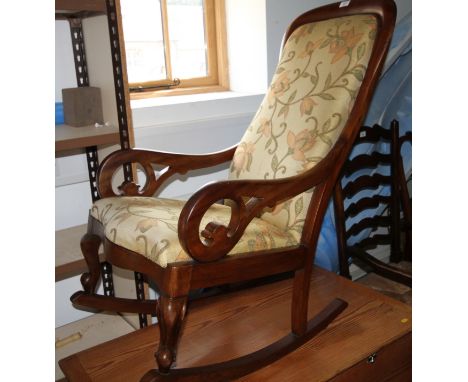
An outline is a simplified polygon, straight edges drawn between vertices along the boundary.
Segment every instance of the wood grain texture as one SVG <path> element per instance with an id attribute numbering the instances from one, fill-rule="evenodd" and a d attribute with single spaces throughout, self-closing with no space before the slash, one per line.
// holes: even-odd
<path id="1" fill-rule="evenodd" d="M 278 361 L 243 378 L 238 381 L 266 381 L 277 382 L 298 381 L 353 380 L 346 377 L 355 375 L 360 377 L 359 381 L 384 381 L 396 374 L 404 372 L 402 366 L 407 368 L 411 353 L 411 307 L 321 269 L 315 267 L 312 273 L 308 315 L 313 316 L 335 297 L 348 301 L 349 307 L 320 334 L 297 350 Z M 290 332 L 290 305 L 292 290 L 292 279 L 229 294 L 199 300 L 191 304 L 184 324 L 178 352 L 177 367 L 199 366 L 224 361 L 258 350 Z M 61 367 L 70 382 L 86 380 L 81 378 L 84 374 L 92 381 L 138 381 L 150 369 L 155 368 L 154 353 L 158 344 L 159 331 L 156 325 L 132 333 L 79 353 L 60 361 Z M 367 364 L 367 357 L 377 352 L 376 362 L 371 365 Z"/>
<path id="2" fill-rule="evenodd" d="M 55 20 L 66 20 L 72 18 L 84 18 L 96 16 L 101 15 L 106 13 L 106 5 L 105 0 L 55 0 Z"/>
<path id="3" fill-rule="evenodd" d="M 95 314 L 62 326 L 55 329 L 55 341 L 63 339 L 77 333 L 81 335 L 80 339 L 65 346 L 55 349 L 55 380 L 65 377 L 58 364 L 59 360 L 81 351 L 129 333 L 136 330 L 118 314 L 112 314 L 108 313 Z"/>
<path id="4" fill-rule="evenodd" d="M 340 299 L 335 299 L 309 321 L 306 330 L 299 336 L 291 332 L 270 345 L 259 350 L 224 362 L 202 366 L 186 368 L 178 368 L 173 370 L 169 373 L 163 373 L 155 369 L 146 373 L 140 382 L 221 382 L 232 381 L 249 374 L 274 362 L 295 350 L 314 337 L 324 329 L 347 307 L 347 303 Z"/>
<path id="5" fill-rule="evenodd" d="M 55 0 L 55 9 L 59 11 L 91 11 L 105 13 L 106 11 L 106 7 L 105 0 Z"/>
<path id="6" fill-rule="evenodd" d="M 378 381 L 411 381 L 411 374 L 409 376 L 405 373 L 411 369 L 412 335 L 408 333 L 392 343 L 384 346 L 368 357 L 350 368 L 345 370 L 329 381 L 338 382 L 358 381 L 363 382 L 367 381 L 371 382 Z M 372 364 L 370 359 L 375 353 L 374 361 Z M 402 350 L 404 354 L 399 354 Z"/>

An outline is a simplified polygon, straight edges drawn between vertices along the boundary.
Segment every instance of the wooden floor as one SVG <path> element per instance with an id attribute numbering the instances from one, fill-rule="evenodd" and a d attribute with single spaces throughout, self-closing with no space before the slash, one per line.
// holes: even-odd
<path id="1" fill-rule="evenodd" d="M 411 381 L 411 308 L 407 305 L 326 271 L 316 268 L 312 276 L 309 317 L 313 316 L 333 298 L 338 297 L 347 301 L 350 305 L 329 327 L 302 347 L 276 362 L 240 380 L 281 382 L 292 381 L 407 381 Z M 177 367 L 197 366 L 226 360 L 252 352 L 270 344 L 288 333 L 290 329 L 290 305 L 292 286 L 291 279 L 226 295 L 211 297 L 194 302 L 189 308 L 179 348 Z M 59 363 L 69 381 L 138 381 L 147 370 L 155 367 L 154 354 L 159 337 L 157 327 L 153 326 L 129 334 L 66 358 Z M 368 357 L 377 352 L 376 363 L 368 363 Z"/>

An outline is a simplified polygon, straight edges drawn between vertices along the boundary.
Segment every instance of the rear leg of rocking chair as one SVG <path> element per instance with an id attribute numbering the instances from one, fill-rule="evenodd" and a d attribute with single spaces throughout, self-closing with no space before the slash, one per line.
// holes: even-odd
<path id="1" fill-rule="evenodd" d="M 293 284 L 293 292 L 291 310 L 291 330 L 295 335 L 300 336 L 305 334 L 307 330 L 308 303 L 310 280 L 310 272 L 307 272 L 304 268 L 295 272 Z"/>
<path id="2" fill-rule="evenodd" d="M 82 285 L 86 294 L 94 294 L 100 277 L 100 269 L 99 252 L 99 248 L 101 244 L 101 238 L 98 236 L 93 234 L 87 233 L 82 237 L 80 244 L 82 252 L 88 267 L 89 272 L 83 273 L 80 279 Z"/>
<path id="3" fill-rule="evenodd" d="M 175 298 L 164 296 L 160 296 L 157 308 L 157 312 L 158 324 L 160 332 L 160 338 L 158 350 L 155 355 L 159 368 L 159 372 L 163 373 L 167 373 L 176 358 L 177 348 L 180 331 L 186 311 L 187 303 L 187 296 Z"/>

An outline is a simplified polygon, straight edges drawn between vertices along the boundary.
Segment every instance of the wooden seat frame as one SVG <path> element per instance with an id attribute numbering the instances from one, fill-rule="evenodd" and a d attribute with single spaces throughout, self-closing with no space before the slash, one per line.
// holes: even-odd
<path id="1" fill-rule="evenodd" d="M 411 233 L 411 210 L 401 154 L 401 144 L 411 139 L 411 133 L 399 138 L 399 122 L 393 119 L 389 130 L 375 124 L 373 127 L 363 126 L 354 144 L 355 146 L 365 143 L 388 143 L 387 154 L 378 148 L 370 154 L 362 154 L 346 161 L 343 167 L 340 177 L 335 186 L 333 194 L 339 259 L 340 274 L 345 277 L 350 278 L 349 267 L 349 259 L 357 259 L 369 267 L 377 274 L 410 287 L 412 283 L 411 274 L 396 267 L 385 263 L 370 255 L 367 251 L 380 245 L 390 245 L 390 261 L 398 264 L 404 257 L 401 248 L 400 233 L 401 235 L 400 212 L 403 211 L 405 223 L 409 227 L 405 231 L 406 236 L 405 258 L 411 257 L 406 252 L 410 250 L 412 243 L 407 241 Z M 376 215 L 362 219 L 346 229 L 346 220 L 367 210 L 374 209 L 380 205 L 384 205 L 388 207 L 386 216 Z M 364 190 L 376 189 L 385 185 L 390 187 L 390 192 L 388 196 L 380 195 L 364 196 L 350 204 L 346 209 L 344 200 L 353 196 Z M 343 186 L 342 177 L 360 173 L 364 170 L 375 170 L 381 165 L 390 166 L 390 175 L 385 176 L 378 172 L 370 175 L 366 172 Z M 386 228 L 388 233 L 380 233 L 369 236 L 352 245 L 347 244 L 349 237 L 370 229 L 374 230 L 378 228 Z"/>
<path id="2" fill-rule="evenodd" d="M 81 248 L 89 269 L 80 279 L 84 290 L 76 293 L 70 298 L 75 306 L 104 310 L 156 314 L 160 331 L 159 347 L 155 355 L 159 369 L 148 370 L 141 381 L 226 381 L 235 379 L 254 371 L 293 351 L 326 327 L 348 304 L 336 298 L 310 321 L 307 316 L 310 279 L 317 242 L 326 209 L 339 173 L 364 118 L 385 59 L 395 24 L 396 8 L 392 0 L 354 0 L 349 2 L 331 4 L 305 13 L 292 22 L 284 36 L 284 43 L 294 30 L 304 24 L 356 14 L 373 14 L 377 20 L 376 38 L 366 72 L 347 123 L 332 150 L 314 167 L 299 175 L 273 180 L 226 180 L 208 184 L 191 196 L 182 209 L 178 224 L 178 237 L 183 248 L 193 260 L 168 264 L 165 269 L 141 255 L 114 244 L 105 237 L 102 224 L 90 216 L 87 234 L 81 239 Z M 265 348 L 245 356 L 213 365 L 181 369 L 170 368 L 176 357 L 177 345 L 181 327 L 187 308 L 188 295 L 191 290 L 253 279 L 286 272 L 294 272 L 290 334 Z M 121 150 L 109 155 L 102 163 L 98 171 L 98 190 L 102 198 L 116 196 L 111 184 L 113 174 L 126 164 L 139 164 L 146 174 L 146 182 L 142 188 L 133 182 L 124 182 L 120 188 L 120 195 L 153 196 L 161 184 L 174 174 L 183 174 L 189 171 L 218 165 L 232 160 L 236 147 L 232 147 L 224 151 L 203 155 L 178 154 L 136 149 Z M 229 251 L 235 246 L 250 221 L 267 207 L 271 207 L 313 188 L 314 189 L 300 241 L 297 246 L 228 256 Z M 103 243 L 105 260 L 116 266 L 142 273 L 158 287 L 160 295 L 158 301 L 126 299 L 95 294 L 100 277 L 100 264 L 98 249 Z M 199 234 L 201 219 L 210 206 L 222 199 L 229 199 L 234 202 L 228 227 L 211 222 Z M 155 175 L 152 164 L 166 166 Z"/>

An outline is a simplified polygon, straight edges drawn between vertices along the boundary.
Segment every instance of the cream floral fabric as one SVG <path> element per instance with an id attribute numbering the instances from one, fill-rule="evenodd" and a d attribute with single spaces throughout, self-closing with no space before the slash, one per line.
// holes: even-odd
<path id="1" fill-rule="evenodd" d="M 180 246 L 177 231 L 178 220 L 184 201 L 145 197 L 115 197 L 98 200 L 91 209 L 91 215 L 103 224 L 106 237 L 113 243 L 141 254 L 162 267 L 166 267 L 168 263 L 189 260 L 191 259 Z M 229 254 L 234 254 L 289 246 L 297 244 L 296 240 L 290 235 L 265 221 L 255 218 L 247 228 L 241 239 Z M 215 205 L 208 210 L 202 221 L 201 227 L 204 228 L 209 222 L 214 221 L 227 225 L 230 218 L 230 208 L 222 205 Z"/>
<path id="2" fill-rule="evenodd" d="M 358 15 L 303 25 L 294 31 L 285 44 L 278 66 L 264 100 L 236 150 L 230 170 L 230 179 L 273 179 L 297 175 L 315 166 L 330 150 L 338 138 L 347 120 L 366 70 L 375 37 L 376 21 L 374 17 L 369 15 Z M 263 213 L 262 218 L 299 239 L 313 189 Z"/>

